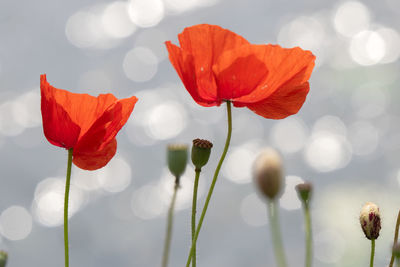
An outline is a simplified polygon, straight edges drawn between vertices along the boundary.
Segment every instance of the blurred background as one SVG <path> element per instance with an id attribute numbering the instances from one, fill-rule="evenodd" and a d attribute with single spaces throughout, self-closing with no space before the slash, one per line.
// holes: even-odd
<path id="1" fill-rule="evenodd" d="M 175 142 L 191 144 L 193 138 L 206 138 L 214 143 L 211 159 L 201 178 L 198 204 L 201 208 L 226 136 L 226 106 L 210 108 L 199 107 L 186 91 L 170 63 L 164 45 L 167 39 L 177 44 L 177 35 L 187 26 L 202 23 L 217 24 L 241 35 L 253 43 L 278 43 L 285 47 L 299 46 L 312 51 L 317 57 L 315 69 L 310 80 L 311 90 L 303 107 L 297 115 L 278 121 L 264 119 L 245 108 L 233 110 L 233 134 L 232 143 L 215 190 L 198 243 L 198 266 L 219 266 L 242 267 L 275 266 L 264 202 L 258 195 L 252 182 L 251 167 L 256 156 L 265 146 L 273 146 L 281 152 L 285 161 L 286 187 L 280 203 L 281 228 L 290 266 L 302 266 L 304 257 L 303 214 L 294 189 L 295 185 L 305 180 L 311 181 L 315 188 L 312 209 L 315 253 L 314 267 L 366 266 L 369 260 L 370 242 L 364 238 L 358 222 L 359 211 L 365 202 L 372 201 L 380 206 L 383 219 L 381 235 L 377 242 L 376 266 L 388 266 L 395 221 L 400 204 L 400 107 L 399 103 L 400 5 L 399 0 L 365 1 L 179 0 L 79 1 L 43 0 L 31 1 L 0 0 L 0 248 L 9 251 L 9 267 L 32 266 L 64 266 L 62 212 L 67 152 L 48 143 L 42 132 L 40 105 L 39 75 L 46 73 L 49 82 L 56 87 L 93 95 L 110 92 L 121 98 L 134 95 L 140 98 L 129 121 L 119 134 L 117 156 L 104 168 L 93 173 L 73 167 L 70 207 L 70 266 L 123 267 L 133 266 L 148 267 L 160 266 L 166 222 L 166 212 L 172 194 L 173 179 L 165 167 L 165 148 L 168 143 Z M 190 244 L 190 209 L 194 170 L 189 164 L 178 197 L 170 267 L 184 266 Z"/>

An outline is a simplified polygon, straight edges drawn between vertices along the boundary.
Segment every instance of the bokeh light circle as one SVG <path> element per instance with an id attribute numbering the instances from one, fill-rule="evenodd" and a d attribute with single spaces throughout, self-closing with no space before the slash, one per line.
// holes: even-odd
<path id="1" fill-rule="evenodd" d="M 143 47 L 136 47 L 129 51 L 125 56 L 123 63 L 123 69 L 126 76 L 133 81 L 138 82 L 144 82 L 148 81 L 153 78 L 157 71 L 158 67 L 158 60 L 154 53 L 150 49 Z"/>
<path id="2" fill-rule="evenodd" d="M 164 15 L 164 3 L 160 0 L 130 0 L 128 10 L 130 18 L 137 26 L 142 27 L 151 27 L 156 25 L 163 19 Z"/>
<path id="3" fill-rule="evenodd" d="M 361 31 L 368 29 L 370 22 L 370 14 L 369 10 L 366 5 L 358 1 L 349 1 L 341 4 L 336 11 L 333 21 L 335 30 L 344 36 L 349 37 L 353 36 Z"/>
<path id="4" fill-rule="evenodd" d="M 23 207 L 19 206 L 11 206 L 2 212 L 0 218 L 0 233 L 5 237 L 10 240 L 21 240 L 26 238 L 30 233 L 32 229 L 32 217 L 30 213 Z"/>

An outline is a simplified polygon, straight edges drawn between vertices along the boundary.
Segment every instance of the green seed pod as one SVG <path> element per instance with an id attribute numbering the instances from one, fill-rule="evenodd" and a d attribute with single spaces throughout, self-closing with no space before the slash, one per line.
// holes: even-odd
<path id="1" fill-rule="evenodd" d="M 187 163 L 188 154 L 188 150 L 187 145 L 181 144 L 170 144 L 172 145 L 168 145 L 167 152 L 167 157 L 168 165 L 169 169 L 174 176 L 178 178 L 184 173 Z"/>
<path id="2" fill-rule="evenodd" d="M 8 254 L 4 251 L 0 251 L 0 267 L 5 267 L 7 262 L 8 256 Z"/>
<path id="3" fill-rule="evenodd" d="M 312 184 L 308 182 L 303 182 L 305 183 L 299 184 L 295 187 L 299 198 L 303 203 L 308 204 L 311 197 L 312 191 Z"/>
<path id="4" fill-rule="evenodd" d="M 283 188 L 284 182 L 282 162 L 281 158 L 278 152 L 272 148 L 268 148 L 261 152 L 255 162 L 253 168 L 254 178 L 256 184 L 264 195 L 271 200 L 280 197 Z"/>
<path id="5" fill-rule="evenodd" d="M 366 237 L 367 238 L 371 240 L 373 239 L 377 239 L 379 237 L 379 233 L 381 228 L 381 223 L 379 207 L 375 204 L 371 202 L 367 202 L 362 208 L 362 209 L 360 213 L 360 221 L 361 227 Z"/>
<path id="6" fill-rule="evenodd" d="M 191 155 L 192 162 L 197 170 L 201 170 L 202 167 L 206 165 L 209 159 L 213 145 L 210 141 L 202 139 L 194 139 L 193 142 L 192 150 Z"/>

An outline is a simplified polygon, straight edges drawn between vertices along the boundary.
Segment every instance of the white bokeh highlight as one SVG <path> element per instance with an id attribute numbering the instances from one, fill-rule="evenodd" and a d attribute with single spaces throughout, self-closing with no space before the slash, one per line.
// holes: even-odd
<path id="1" fill-rule="evenodd" d="M 50 177 L 43 180 L 36 186 L 32 208 L 33 213 L 35 220 L 43 226 L 51 227 L 60 226 L 63 222 L 64 197 L 65 185 L 65 178 L 54 178 Z M 72 184 L 71 183 L 70 190 L 69 207 L 68 218 L 70 218 L 81 208 L 85 201 L 85 197 L 83 193 L 79 188 Z"/>
<path id="2" fill-rule="evenodd" d="M 148 81 L 152 79 L 156 73 L 158 69 L 158 60 L 155 54 L 149 49 L 145 47 L 135 47 L 126 54 L 123 61 L 123 70 L 126 76 L 133 81 L 138 82 L 144 82 Z"/>
<path id="3" fill-rule="evenodd" d="M 165 168 L 163 171 L 159 180 L 155 182 L 154 181 L 144 185 L 136 190 L 134 192 L 131 199 L 131 208 L 134 215 L 139 218 L 145 220 L 155 219 L 166 214 L 168 208 L 173 194 L 175 178 L 170 174 L 168 169 Z M 192 167 L 187 166 L 185 173 L 180 179 L 180 186 L 177 195 L 175 209 L 178 211 L 186 209 L 191 205 L 192 200 L 193 186 L 195 173 Z M 204 194 L 205 186 L 201 181 L 198 188 L 198 199 Z"/>
<path id="4" fill-rule="evenodd" d="M 11 206 L 2 212 L 0 216 L 0 234 L 8 239 L 13 241 L 25 239 L 30 233 L 32 229 L 32 217 L 30 213 L 24 207 L 15 205 Z"/>
<path id="5" fill-rule="evenodd" d="M 289 117 L 288 119 L 276 121 L 270 132 L 270 138 L 273 145 L 277 148 L 283 153 L 291 154 L 299 151 L 303 148 L 305 143 L 307 139 L 308 130 L 304 122 L 300 118 Z"/>
<path id="6" fill-rule="evenodd" d="M 349 52 L 352 60 L 360 65 L 364 66 L 368 66 L 376 64 L 380 62 L 384 58 L 386 51 L 386 44 L 384 40 L 380 34 L 376 32 L 372 31 L 366 31 L 368 30 L 360 32 L 352 38 L 349 48 Z"/>
<path id="7" fill-rule="evenodd" d="M 128 10 L 130 18 L 137 26 L 146 28 L 155 26 L 163 19 L 164 15 L 164 3 L 160 0 L 131 0 L 129 3 Z"/>
<path id="8" fill-rule="evenodd" d="M 346 2 L 342 2 L 335 12 L 333 21 L 334 27 L 337 32 L 346 37 L 351 37 L 360 32 L 361 31 L 368 29 L 370 22 L 370 13 L 368 7 L 361 2 L 357 1 L 350 1 Z"/>
<path id="9" fill-rule="evenodd" d="M 129 16 L 128 9 L 128 3 L 124 1 L 117 1 L 108 5 L 105 9 L 101 17 L 101 22 L 104 29 L 105 33 L 114 38 L 125 38 L 133 34 L 136 30 L 136 26 L 131 20 Z"/>

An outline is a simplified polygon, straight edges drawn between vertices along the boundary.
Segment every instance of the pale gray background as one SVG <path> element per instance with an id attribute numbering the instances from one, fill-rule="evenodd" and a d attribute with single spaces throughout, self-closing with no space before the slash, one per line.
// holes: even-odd
<path id="1" fill-rule="evenodd" d="M 196 105 L 184 88 L 168 60 L 163 41 L 177 42 L 176 36 L 184 27 L 200 23 L 217 24 L 236 32 L 254 43 L 278 43 L 286 47 L 300 46 L 312 50 L 317 57 L 317 64 L 310 81 L 312 90 L 299 114 L 280 121 L 263 119 L 247 109 L 234 109 L 232 145 L 224 164 L 198 244 L 198 266 L 260 267 L 275 265 L 265 209 L 251 181 L 251 165 L 258 152 L 265 146 L 272 146 L 280 150 L 284 158 L 287 177 L 286 191 L 281 202 L 281 219 L 284 242 L 290 266 L 303 266 L 303 216 L 293 188 L 301 179 L 314 182 L 315 194 L 312 205 L 315 252 L 314 267 L 366 266 L 369 259 L 369 242 L 363 236 L 358 223 L 358 213 L 365 201 L 373 201 L 380 205 L 383 219 L 381 236 L 377 241 L 376 266 L 387 266 L 396 215 L 400 204 L 399 189 L 400 124 L 399 93 L 400 1 L 394 0 L 351 2 L 340 1 L 192 0 L 134 0 L 130 2 L 41 0 L 33 1 L 0 0 L 0 248 L 10 252 L 9 267 L 36 266 L 63 267 L 62 202 L 67 151 L 48 144 L 42 133 L 40 110 L 39 75 L 45 72 L 51 85 L 76 92 L 94 94 L 112 92 L 119 98 L 137 95 L 139 99 L 131 118 L 118 137 L 118 154 L 105 169 L 94 172 L 85 172 L 73 167 L 71 199 L 70 242 L 71 266 L 99 267 L 160 266 L 166 218 L 165 213 L 170 200 L 173 179 L 165 169 L 165 146 L 172 142 L 190 143 L 195 137 L 208 138 L 215 144 L 210 162 L 201 178 L 199 205 L 203 204 L 205 191 L 222 150 L 226 132 L 225 107 L 205 108 Z M 190 197 L 194 172 L 189 165 L 178 200 L 170 267 L 184 266 L 190 243 Z"/>

